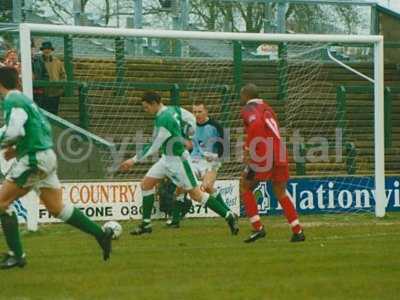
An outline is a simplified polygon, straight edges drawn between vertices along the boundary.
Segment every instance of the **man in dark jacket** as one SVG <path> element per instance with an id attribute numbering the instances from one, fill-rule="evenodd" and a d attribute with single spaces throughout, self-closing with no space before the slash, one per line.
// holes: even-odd
<path id="1" fill-rule="evenodd" d="M 33 40 L 31 42 L 32 70 L 33 81 L 34 80 L 49 80 L 49 78 L 44 62 L 42 55 L 36 54 L 35 44 Z M 45 96 L 45 89 L 41 87 L 34 87 L 33 92 L 33 100 L 42 108 L 43 104 Z"/>

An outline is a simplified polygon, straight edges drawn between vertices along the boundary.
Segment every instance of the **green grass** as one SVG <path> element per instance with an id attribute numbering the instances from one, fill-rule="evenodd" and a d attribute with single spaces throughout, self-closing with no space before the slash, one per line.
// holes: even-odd
<path id="1" fill-rule="evenodd" d="M 141 299 L 233 299 L 364 299 L 400 299 L 400 213 L 393 213 L 381 220 L 369 215 L 344 215 L 302 216 L 307 238 L 305 243 L 289 244 L 290 232 L 282 216 L 264 218 L 268 231 L 268 238 L 249 245 L 242 242 L 250 230 L 248 223 L 245 219 L 241 219 L 241 233 L 236 237 L 230 236 L 226 226 L 221 219 L 185 220 L 180 230 L 165 229 L 163 222 L 154 222 L 154 232 L 150 235 L 135 237 L 128 234 L 132 223 L 124 223 L 124 232 L 120 240 L 115 242 L 111 260 L 105 263 L 101 259 L 101 254 L 94 240 L 66 225 L 51 225 L 42 227 L 41 233 L 24 235 L 24 242 L 28 257 L 27 268 L 0 271 L 0 299 Z M 5 249 L 3 240 L 0 244 L 0 250 Z"/>

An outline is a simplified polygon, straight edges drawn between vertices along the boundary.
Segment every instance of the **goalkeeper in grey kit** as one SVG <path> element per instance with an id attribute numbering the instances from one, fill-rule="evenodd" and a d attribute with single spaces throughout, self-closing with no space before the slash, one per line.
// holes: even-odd
<path id="1" fill-rule="evenodd" d="M 159 94 L 154 92 L 146 92 L 142 99 L 142 104 L 145 111 L 151 114 L 155 115 L 153 141 L 150 145 L 146 146 L 143 151 L 137 153 L 134 157 L 123 162 L 120 167 L 121 171 L 127 171 L 137 163 L 152 155 L 161 151 L 162 156 L 149 170 L 141 182 L 141 186 L 143 199 L 143 216 L 142 223 L 130 233 L 137 235 L 152 232 L 151 217 L 155 196 L 155 187 L 163 178 L 167 177 L 172 180 L 177 187 L 177 195 L 187 192 L 193 200 L 207 206 L 212 210 L 225 219 L 230 229 L 232 234 L 236 235 L 239 230 L 237 220 L 237 216 L 223 205 L 214 197 L 201 189 L 194 172 L 190 159 L 190 155 L 185 146 L 185 138 L 183 133 L 185 124 L 191 125 L 188 130 L 194 132 L 195 120 L 194 116 L 186 110 L 176 106 L 164 106 L 161 102 L 161 98 Z"/>

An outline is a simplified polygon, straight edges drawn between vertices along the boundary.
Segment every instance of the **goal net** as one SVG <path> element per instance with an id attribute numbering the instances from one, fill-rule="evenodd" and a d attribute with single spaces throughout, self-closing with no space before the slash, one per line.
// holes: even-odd
<path id="1" fill-rule="evenodd" d="M 204 103 L 208 109 L 210 117 L 218 121 L 224 129 L 222 167 L 219 172 L 219 179 L 239 178 L 242 168 L 242 150 L 244 133 L 240 118 L 240 88 L 248 82 L 258 85 L 260 97 L 268 102 L 278 114 L 281 130 L 288 148 L 292 180 L 288 188 L 301 211 L 374 211 L 378 217 L 385 214 L 385 193 L 383 111 L 383 57 L 382 38 L 378 36 L 256 34 L 162 31 L 21 24 L 22 77 L 24 92 L 32 94 L 31 54 L 29 48 L 31 38 L 38 44 L 45 40 L 51 40 L 59 57 L 70 64 L 69 79 L 82 85 L 78 92 L 70 92 L 72 98 L 79 96 L 79 100 L 71 100 L 67 97 L 61 101 L 76 101 L 76 112 L 81 118 L 72 121 L 85 130 L 79 133 L 84 136 L 88 132 L 108 142 L 113 147 L 104 147 L 96 154 L 106 178 L 140 180 L 157 157 L 153 157 L 136 166 L 132 172 L 125 174 L 117 171 L 118 163 L 133 155 L 152 139 L 153 121 L 151 116 L 143 112 L 140 99 L 145 91 L 151 90 L 161 93 L 164 104 L 181 106 L 191 111 L 195 103 Z M 69 107 L 67 102 L 62 102 L 59 115 L 69 121 L 63 107 Z M 367 90 L 365 98 L 356 93 L 357 89 Z M 344 66 L 337 63 L 345 61 Z"/>

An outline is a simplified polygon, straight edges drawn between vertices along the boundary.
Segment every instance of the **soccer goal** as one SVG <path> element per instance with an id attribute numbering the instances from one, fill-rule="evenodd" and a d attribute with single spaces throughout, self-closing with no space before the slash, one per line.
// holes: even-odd
<path id="1" fill-rule="evenodd" d="M 385 191 L 384 124 L 384 69 L 382 36 L 233 33 L 127 29 L 31 24 L 20 24 L 20 35 L 23 92 L 32 97 L 31 40 L 51 40 L 56 46 L 56 54 L 71 63 L 69 80 L 84 82 L 83 101 L 80 106 L 80 114 L 86 117 L 84 129 L 113 145 L 115 153 L 104 153 L 100 159 L 112 178 L 139 179 L 144 175 L 152 160 L 140 165 L 128 175 L 115 171 L 120 159 L 131 156 L 151 139 L 152 119 L 142 111 L 140 98 L 145 90 L 154 90 L 160 92 L 166 104 L 180 105 L 190 110 L 193 104 L 203 103 L 207 106 L 210 116 L 220 122 L 224 129 L 222 167 L 219 172 L 219 179 L 238 178 L 242 169 L 242 151 L 243 131 L 240 119 L 240 89 L 243 84 L 254 83 L 258 86 L 261 98 L 269 102 L 276 111 L 288 146 L 292 178 L 300 178 L 314 184 L 315 191 L 311 192 L 295 181 L 290 188 L 297 193 L 297 205 L 307 210 L 319 205 L 320 211 L 330 211 L 336 208 L 342 211 L 374 211 L 377 217 L 384 217 L 387 200 Z M 360 101 L 343 96 L 343 86 L 360 85 L 371 91 L 371 97 Z"/>

